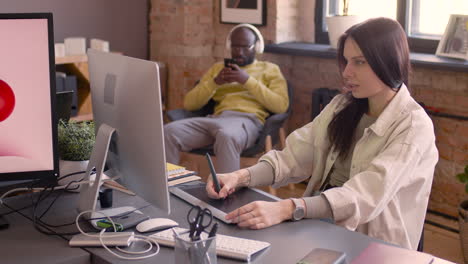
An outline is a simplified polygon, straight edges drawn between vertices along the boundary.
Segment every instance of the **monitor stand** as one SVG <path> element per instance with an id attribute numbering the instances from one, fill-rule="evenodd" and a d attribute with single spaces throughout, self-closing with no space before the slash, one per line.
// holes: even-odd
<path id="1" fill-rule="evenodd" d="M 103 123 L 99 128 L 96 138 L 96 140 L 86 172 L 84 179 L 84 181 L 92 181 L 88 184 L 83 184 L 81 189 L 78 207 L 78 212 L 95 211 L 94 213 L 85 213 L 84 216 L 91 219 L 104 217 L 105 215 L 110 217 L 127 213 L 134 211 L 141 214 L 141 212 L 136 210 L 136 208 L 128 206 L 96 211 L 96 206 L 99 190 L 103 182 L 104 174 L 104 168 L 108 153 L 110 143 L 112 136 L 115 132 L 115 129 Z M 95 227 L 99 229 L 96 224 L 98 220 L 90 220 L 91 224 Z"/>

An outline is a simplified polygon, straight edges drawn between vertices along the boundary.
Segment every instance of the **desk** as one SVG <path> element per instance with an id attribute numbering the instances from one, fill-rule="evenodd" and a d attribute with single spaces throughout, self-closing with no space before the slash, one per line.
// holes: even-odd
<path id="1" fill-rule="evenodd" d="M 227 225 L 220 222 L 219 233 L 270 242 L 271 246 L 253 257 L 251 263 L 295 263 L 308 253 L 312 249 L 316 247 L 323 247 L 346 252 L 348 262 L 358 255 L 372 241 L 377 241 L 357 232 L 352 232 L 340 227 L 321 221 L 308 219 L 296 222 L 286 222 L 263 230 L 243 230 L 234 225 Z M 44 235 L 35 230 L 29 221 L 17 214 L 11 214 L 6 217 L 10 222 L 10 229 L 2 231 L 0 239 L 2 245 L 9 244 L 9 247 L 18 247 L 16 240 L 12 240 L 15 236 L 24 240 L 29 240 L 36 245 L 40 245 L 37 252 L 31 251 L 29 255 L 13 255 L 10 250 L 9 256 L 19 263 L 26 257 L 34 257 L 35 263 L 53 263 L 49 260 L 59 259 L 58 255 L 67 255 L 71 258 L 81 259 L 86 257 L 88 252 L 92 255 L 91 263 L 129 263 L 128 261 L 120 260 L 102 248 L 86 248 L 86 252 L 78 248 L 70 248 L 65 240 L 58 237 Z M 56 224 L 73 222 L 77 214 L 76 209 L 78 197 L 77 193 L 65 193 L 56 203 L 43 219 L 47 223 Z M 190 205 L 176 197 L 171 195 L 171 212 L 170 216 L 153 207 L 142 208 L 142 212 L 153 217 L 169 217 L 179 222 L 180 226 L 187 228 L 186 213 L 189 209 Z M 114 190 L 114 206 L 130 205 L 138 208 L 147 205 L 145 201 L 138 197 L 126 195 Z M 130 263 L 174 263 L 173 248 L 162 247 L 158 255 L 149 259 L 138 261 L 133 261 Z M 15 208 L 19 208 L 30 203 L 30 193 L 20 196 L 7 199 L 6 203 Z M 48 259 L 44 259 L 36 257 L 43 248 L 53 252 L 49 252 Z M 218 263 L 243 263 L 237 261 L 218 257 Z M 0 255 L 8 254 L 8 250 L 3 245 L 0 249 Z M 68 231 L 75 230 L 74 225 L 60 231 Z M 25 209 L 24 213 L 31 214 L 31 209 Z M 71 262 L 67 259 L 67 263 L 81 263 L 79 262 Z M 8 210 L 1 208 L 0 213 Z M 44 202 L 43 207 L 48 205 Z M 16 219 L 21 219 L 20 223 Z"/>
<path id="2" fill-rule="evenodd" d="M 36 263 L 65 264 L 83 264 L 90 263 L 90 253 L 80 248 L 73 248 L 66 246 L 67 241 L 61 237 L 51 236 L 47 236 L 40 233 L 34 228 L 30 220 L 18 214 L 14 213 L 3 217 L 10 223 L 9 229 L 0 230 L 0 262 L 12 264 Z M 9 211 L 2 208 L 1 212 Z"/>
<path id="3" fill-rule="evenodd" d="M 219 222 L 218 233 L 223 234 L 265 241 L 272 243 L 269 248 L 253 256 L 251 263 L 295 263 L 308 253 L 312 249 L 318 247 L 334 249 L 345 252 L 348 263 L 354 258 L 373 241 L 379 241 L 359 233 L 350 231 L 332 224 L 317 220 L 306 219 L 296 222 L 287 222 L 268 228 L 260 230 L 243 230 L 234 225 L 229 225 Z M 36 231 L 29 220 L 17 214 L 11 214 L 6 217 L 10 222 L 10 229 L 0 231 L 0 257 L 8 256 L 9 263 L 25 263 L 25 259 L 34 259 L 34 263 L 88 263 L 134 263 L 174 263 L 174 252 L 172 248 L 162 247 L 159 254 L 151 258 L 138 261 L 127 261 L 119 259 L 102 248 L 88 248 L 84 250 L 77 248 L 70 248 L 67 241 L 62 238 L 44 235 Z M 65 193 L 56 203 L 43 219 L 50 224 L 56 224 L 73 222 L 77 214 L 76 209 L 78 197 L 77 193 Z M 186 213 L 189 209 L 190 205 L 176 197 L 171 195 L 171 214 L 169 215 L 151 206 L 141 209 L 142 212 L 152 217 L 169 217 L 179 222 L 181 227 L 188 228 L 186 220 Z M 139 208 L 147 204 L 144 200 L 138 197 L 127 195 L 114 190 L 114 206 L 132 206 Z M 15 208 L 19 208 L 30 203 L 30 194 L 24 195 L 7 199 L 6 203 Z M 17 254 L 19 245 L 27 249 L 27 245 L 33 245 L 36 250 L 29 250 L 24 254 Z M 218 263 L 245 263 L 218 257 Z M 73 225 L 61 231 L 76 230 Z M 9 211 L 2 206 L 0 213 Z M 27 209 L 22 212 L 29 214 L 31 210 Z M 48 206 L 46 202 L 42 207 Z M 90 260 L 87 254 L 91 255 Z"/>
<path id="4" fill-rule="evenodd" d="M 321 247 L 333 249 L 346 252 L 348 263 L 370 244 L 369 243 L 376 240 L 359 233 L 353 232 L 329 223 L 317 220 L 308 219 L 303 221 L 293 222 L 286 222 L 266 229 L 258 230 L 251 230 L 241 229 L 234 225 L 229 225 L 219 222 L 219 227 L 218 232 L 221 234 L 241 237 L 271 242 L 271 246 L 253 257 L 251 263 L 295 263 L 299 260 L 315 247 Z M 191 205 L 172 195 L 171 196 L 171 213 L 169 217 L 177 221 L 181 227 L 189 228 L 185 217 Z M 141 261 L 141 263 L 174 263 L 173 249 L 162 247 L 159 255 L 154 257 L 154 262 L 148 261 Z M 99 256 L 106 260 L 112 260 L 112 262 L 96 262 L 99 263 L 125 263 L 124 261 L 118 260 L 107 252 L 101 249 L 91 249 L 90 252 L 94 255 Z M 133 202 L 132 206 L 139 207 L 140 204 L 145 202 L 140 199 L 129 199 L 129 196 L 122 196 L 118 203 L 122 202 L 122 205 L 127 205 Z M 141 211 L 151 216 L 166 217 L 168 216 L 153 208 L 146 208 Z M 218 263 L 243 263 L 238 261 L 222 258 L 218 258 Z"/>

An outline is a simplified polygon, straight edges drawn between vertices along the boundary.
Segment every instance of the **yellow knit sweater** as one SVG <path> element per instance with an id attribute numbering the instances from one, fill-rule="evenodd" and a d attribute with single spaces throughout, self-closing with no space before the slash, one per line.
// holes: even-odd
<path id="1" fill-rule="evenodd" d="M 216 103 L 214 113 L 216 115 L 228 110 L 249 113 L 254 113 L 263 124 L 266 118 L 272 113 L 282 113 L 287 110 L 289 102 L 288 98 L 287 83 L 278 66 L 273 63 L 255 60 L 253 63 L 241 68 L 247 72 L 250 76 L 244 85 L 236 82 L 221 85 L 217 85 L 214 81 L 214 79 L 224 66 L 222 62 L 214 64 L 202 78 L 199 83 L 192 90 L 188 92 L 184 99 L 184 109 L 191 111 L 200 109 L 212 98 Z"/>

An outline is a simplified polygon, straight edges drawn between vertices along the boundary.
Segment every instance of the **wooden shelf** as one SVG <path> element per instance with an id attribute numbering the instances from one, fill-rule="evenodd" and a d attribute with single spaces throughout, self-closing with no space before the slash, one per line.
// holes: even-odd
<path id="1" fill-rule="evenodd" d="M 76 116 L 70 118 L 70 120 L 76 121 L 79 122 L 85 121 L 89 121 L 93 120 L 93 115 L 92 113 L 90 114 L 79 114 Z"/>
<path id="2" fill-rule="evenodd" d="M 77 95 L 78 97 L 78 117 L 72 118 L 81 121 L 92 120 L 92 110 L 89 79 L 88 60 L 87 55 L 74 55 L 72 56 L 56 57 L 55 60 L 56 65 L 62 65 L 66 70 L 67 74 L 72 74 L 76 76 L 78 81 L 77 85 L 78 91 Z"/>
<path id="3" fill-rule="evenodd" d="M 56 57 L 55 58 L 55 64 L 58 65 L 63 64 L 78 63 L 83 62 L 87 62 L 87 55 L 72 55 L 74 56 Z"/>

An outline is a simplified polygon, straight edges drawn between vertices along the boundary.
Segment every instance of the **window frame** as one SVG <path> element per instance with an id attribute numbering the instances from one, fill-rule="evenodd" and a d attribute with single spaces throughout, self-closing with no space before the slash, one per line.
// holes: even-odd
<path id="1" fill-rule="evenodd" d="M 408 16 L 408 11 L 413 7 L 409 6 L 412 4 L 416 6 L 419 5 L 419 0 L 397 0 L 397 20 L 402 26 L 407 34 L 410 50 L 413 52 L 435 54 L 438 44 L 440 40 L 435 39 L 431 38 L 426 38 L 422 35 L 421 37 L 415 36 L 408 36 L 409 21 Z M 325 9 L 326 5 L 325 2 L 330 0 L 317 0 L 315 10 L 315 42 L 319 44 L 329 44 L 328 31 L 324 31 L 325 21 L 324 17 L 325 13 Z M 330 9 L 335 9 L 336 11 L 336 7 L 331 7 Z"/>

